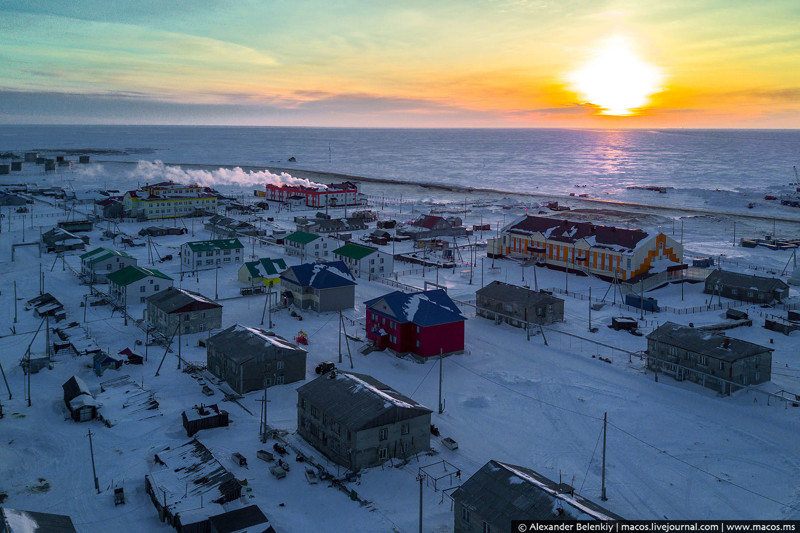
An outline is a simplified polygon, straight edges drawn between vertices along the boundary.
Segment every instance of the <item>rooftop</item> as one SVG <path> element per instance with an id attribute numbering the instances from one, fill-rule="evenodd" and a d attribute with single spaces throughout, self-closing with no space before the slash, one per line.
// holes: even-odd
<path id="1" fill-rule="evenodd" d="M 365 306 L 369 309 L 378 311 L 391 317 L 401 323 L 410 322 L 422 326 L 429 326 L 467 320 L 461 314 L 459 309 L 443 289 L 439 289 L 411 293 L 396 291 L 365 302 Z"/>
<path id="2" fill-rule="evenodd" d="M 672 322 L 666 322 L 648 335 L 647 339 L 665 343 L 692 352 L 701 354 L 719 360 L 734 361 L 768 351 L 772 353 L 773 349 L 720 334 L 680 325 Z"/>

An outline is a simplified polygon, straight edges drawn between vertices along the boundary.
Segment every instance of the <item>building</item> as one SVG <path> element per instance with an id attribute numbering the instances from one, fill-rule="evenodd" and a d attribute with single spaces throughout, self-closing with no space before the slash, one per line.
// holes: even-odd
<path id="1" fill-rule="evenodd" d="M 169 227 L 164 227 L 150 226 L 142 229 L 137 233 L 141 236 L 145 237 L 147 236 L 151 237 L 155 237 L 173 235 L 181 235 L 187 233 L 187 228 Z"/>
<path id="2" fill-rule="evenodd" d="M 293 197 L 303 198 L 306 206 L 315 207 L 354 205 L 358 204 L 358 187 L 356 183 L 347 181 L 328 185 L 314 184 L 310 182 L 306 185 L 266 184 L 264 194 L 256 190 L 256 194 L 272 201 L 284 202 Z"/>
<path id="3" fill-rule="evenodd" d="M 138 266 L 128 266 L 122 269 L 106 275 L 109 285 L 109 294 L 114 304 L 126 306 L 141 303 L 146 303 L 147 298 L 173 285 L 173 279 L 157 270 Z"/>
<path id="4" fill-rule="evenodd" d="M 647 366 L 654 371 L 670 375 L 680 381 L 685 379 L 701 383 L 705 386 L 728 394 L 741 387 L 767 382 L 771 380 L 772 349 L 749 342 L 685 326 L 670 322 L 666 322 L 648 335 Z"/>
<path id="5" fill-rule="evenodd" d="M 183 243 L 180 248 L 182 268 L 184 272 L 215 268 L 215 265 L 241 264 L 243 260 L 244 254 L 244 247 L 237 238 L 202 241 L 195 241 Z"/>
<path id="6" fill-rule="evenodd" d="M 462 224 L 462 220 L 458 217 L 451 217 L 447 219 L 434 215 L 421 215 L 409 225 L 397 230 L 397 234 L 406 235 L 416 240 L 423 239 L 427 239 L 439 237 L 457 237 L 467 235 L 467 230 Z"/>
<path id="7" fill-rule="evenodd" d="M 84 250 L 89 241 L 89 236 L 78 236 L 70 232 L 58 227 L 54 227 L 41 235 L 40 245 L 48 252 L 53 252 L 58 253 L 75 250 Z"/>
<path id="8" fill-rule="evenodd" d="M 81 274 L 84 279 L 88 280 L 92 283 L 103 283 L 107 282 L 106 277 L 108 273 L 117 271 L 128 266 L 137 266 L 137 259 L 126 253 L 103 247 L 100 247 L 80 255 L 81 263 Z"/>
<path id="9" fill-rule="evenodd" d="M 511 532 L 512 520 L 551 521 L 580 520 L 611 521 L 624 519 L 578 494 L 568 484 L 555 482 L 528 468 L 512 465 L 491 460 L 452 493 L 455 533 Z"/>
<path id="10" fill-rule="evenodd" d="M 545 325 L 559 322 L 564 320 L 564 300 L 558 298 L 547 292 L 538 292 L 522 287 L 498 281 L 494 281 L 488 285 L 476 291 L 476 312 L 478 316 L 504 322 L 516 327 L 525 327 L 526 323 Z"/>
<path id="11" fill-rule="evenodd" d="M 280 275 L 283 296 L 286 304 L 292 304 L 302 309 L 311 309 L 318 312 L 338 311 L 355 307 L 355 280 L 347 267 L 341 260 L 321 263 L 307 263 L 290 267 Z"/>
<path id="12" fill-rule="evenodd" d="M 305 379 L 307 351 L 297 345 L 273 333 L 260 329 L 236 324 L 207 339 L 207 366 L 210 372 L 219 378 L 226 381 L 235 392 L 243 394 L 269 386 L 295 382 Z"/>
<path id="13" fill-rule="evenodd" d="M 239 281 L 251 285 L 266 285 L 270 287 L 280 282 L 280 274 L 287 269 L 287 265 L 283 259 L 260 258 L 259 260 L 245 263 L 240 268 L 238 274 Z"/>
<path id="14" fill-rule="evenodd" d="M 607 280 L 615 279 L 622 281 L 657 270 L 664 270 L 668 265 L 682 265 L 683 249 L 681 244 L 663 233 L 651 234 L 639 229 L 626 229 L 595 224 L 590 222 L 576 222 L 539 216 L 527 215 L 512 222 L 503 228 L 501 239 L 501 255 L 531 259 L 551 267 L 594 275 Z M 489 246 L 496 255 L 496 246 Z"/>
<path id="15" fill-rule="evenodd" d="M 68 409 L 73 420 L 77 422 L 89 421 L 97 417 L 98 402 L 91 393 L 85 382 L 77 376 L 73 376 L 66 382 L 62 386 L 64 397 L 64 401 Z"/>
<path id="16" fill-rule="evenodd" d="M 210 528 L 209 520 L 213 516 L 217 516 L 226 512 L 223 504 L 239 499 L 242 494 L 242 486 L 232 473 L 228 472 L 224 467 L 202 443 L 195 439 L 179 446 L 169 447 L 155 455 L 153 464 L 145 478 L 145 488 L 161 519 L 171 525 L 180 533 L 199 533 L 208 532 Z"/>
<path id="17" fill-rule="evenodd" d="M 206 405 L 195 406 L 182 412 L 182 422 L 188 437 L 192 437 L 194 434 L 203 429 L 210 429 L 218 427 L 227 427 L 229 424 L 229 416 L 227 411 L 221 409 L 215 404 L 206 406 Z"/>
<path id="18" fill-rule="evenodd" d="M 249 236 L 254 236 L 263 235 L 267 232 L 264 230 L 259 230 L 251 223 L 217 214 L 210 217 L 204 225 L 205 229 L 211 230 L 212 236 L 230 238 L 242 235 Z"/>
<path id="19" fill-rule="evenodd" d="M 781 301 L 789 297 L 789 285 L 779 279 L 727 271 L 716 269 L 709 274 L 705 281 L 704 292 L 732 299 L 757 303 L 769 303 L 775 300 Z"/>
<path id="20" fill-rule="evenodd" d="M 152 184 L 147 184 L 139 189 L 126 192 L 122 198 L 123 209 L 126 216 L 143 220 L 163 219 L 190 216 L 205 212 L 216 212 L 218 196 L 211 188 L 195 185 L 179 184 L 169 181 Z"/>
<path id="21" fill-rule="evenodd" d="M 370 376 L 333 370 L 298 388 L 298 414 L 297 431 L 304 439 L 334 462 L 353 471 L 378 465 L 392 458 L 401 459 L 430 450 L 430 432 L 431 410 Z"/>
<path id="22" fill-rule="evenodd" d="M 344 232 L 352 232 L 367 229 L 367 224 L 364 219 L 351 217 L 350 218 L 334 219 L 318 217 L 313 219 L 307 219 L 297 225 L 297 230 L 319 234 L 338 234 Z"/>
<path id="23" fill-rule="evenodd" d="M 378 349 L 388 348 L 399 354 L 409 354 L 422 359 L 443 354 L 461 353 L 464 349 L 464 323 L 466 319 L 444 290 L 438 289 L 413 293 L 393 292 L 365 302 L 366 312 L 366 335 Z"/>
<path id="24" fill-rule="evenodd" d="M 184 289 L 169 287 L 147 298 L 147 315 L 150 326 L 165 336 L 170 337 L 180 330 L 181 334 L 192 334 L 221 328 L 222 310 L 222 305 L 198 293 Z"/>
<path id="25" fill-rule="evenodd" d="M 16 510 L 5 507 L 0 507 L 0 533 L 34 533 L 38 532 L 47 533 L 77 533 L 70 516 L 30 511 L 24 511 Z"/>
<path id="26" fill-rule="evenodd" d="M 318 235 L 301 231 L 297 231 L 284 237 L 284 245 L 285 253 L 290 256 L 299 256 L 301 261 L 307 261 L 318 259 L 324 259 L 330 257 L 330 253 L 334 248 L 338 247 L 338 241 L 330 237 Z"/>
<path id="27" fill-rule="evenodd" d="M 350 242 L 332 251 L 334 259 L 343 261 L 352 273 L 357 277 L 366 277 L 369 279 L 379 278 L 390 275 L 393 271 L 393 256 L 381 251 L 376 248 Z"/>

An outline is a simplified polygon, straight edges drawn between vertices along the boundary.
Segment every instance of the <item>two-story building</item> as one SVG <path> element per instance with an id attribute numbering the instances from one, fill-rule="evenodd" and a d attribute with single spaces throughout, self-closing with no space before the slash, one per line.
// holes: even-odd
<path id="1" fill-rule="evenodd" d="M 136 304 L 145 304 L 147 298 L 173 285 L 173 279 L 157 270 L 138 266 L 128 266 L 120 270 L 111 273 L 106 276 L 109 283 L 109 295 L 116 305 L 126 306 Z"/>
<path id="2" fill-rule="evenodd" d="M 332 238 L 302 231 L 297 231 L 284 237 L 284 247 L 286 255 L 299 257 L 301 261 L 309 261 L 330 258 L 332 250 L 338 247 L 338 241 Z"/>
<path id="3" fill-rule="evenodd" d="M 298 388 L 298 407 L 297 432 L 308 442 L 333 461 L 353 471 L 378 465 L 392 458 L 405 459 L 416 453 L 430 450 L 430 424 L 432 411 L 383 383 L 367 375 L 334 370 Z"/>
<path id="4" fill-rule="evenodd" d="M 241 394 L 271 386 L 304 380 L 306 372 L 306 351 L 299 346 L 273 333 L 257 328 L 236 324 L 207 339 L 207 367 L 212 374 L 228 383 L 232 389 Z"/>
<path id="5" fill-rule="evenodd" d="M 539 292 L 495 280 L 491 283 L 476 291 L 476 312 L 478 316 L 504 322 L 516 327 L 523 327 L 527 324 L 536 324 L 545 325 L 564 320 L 564 300 L 554 296 L 547 292 Z"/>
<path id="6" fill-rule="evenodd" d="M 291 198 L 301 198 L 306 206 L 315 207 L 355 205 L 359 203 L 358 196 L 358 184 L 353 182 L 346 182 L 324 185 L 312 182 L 292 184 L 266 184 L 264 193 L 256 192 L 257 196 L 262 196 L 271 201 L 285 202 Z"/>
<path id="7" fill-rule="evenodd" d="M 244 256 L 244 247 L 238 238 L 185 242 L 180 247 L 182 271 L 187 272 L 210 269 L 231 264 L 241 264 Z"/>
<path id="8" fill-rule="evenodd" d="M 184 289 L 172 287 L 166 289 L 147 298 L 147 315 L 150 326 L 165 336 L 170 337 L 179 331 L 183 334 L 197 333 L 220 328 L 222 315 L 222 305 L 198 293 Z"/>
<path id="9" fill-rule="evenodd" d="M 265 285 L 271 287 L 280 282 L 280 274 L 287 269 L 287 265 L 283 259 L 262 258 L 256 261 L 246 262 L 240 268 L 238 272 L 238 280 L 251 286 L 256 285 Z"/>
<path id="10" fill-rule="evenodd" d="M 771 365 L 773 349 L 720 334 L 680 325 L 672 322 L 666 322 L 648 335 L 647 366 L 651 370 L 673 376 L 678 380 L 690 380 L 727 394 L 741 387 L 767 382 L 771 380 Z"/>
<path id="11" fill-rule="evenodd" d="M 336 311 L 353 308 L 355 301 L 355 280 L 345 264 L 341 260 L 321 263 L 306 263 L 290 267 L 280 275 L 281 291 L 287 305 L 291 304 L 302 309 L 312 309 L 318 312 Z"/>
<path id="12" fill-rule="evenodd" d="M 100 247 L 81 255 L 81 276 L 91 283 L 105 283 L 107 274 L 119 270 L 128 266 L 133 266 L 137 265 L 137 259 L 124 252 L 102 247 Z"/>
<path id="13" fill-rule="evenodd" d="M 397 354 L 409 354 L 416 358 L 424 360 L 430 357 L 464 352 L 464 324 L 466 319 L 444 290 L 437 289 L 413 293 L 405 293 L 397 291 L 366 301 L 366 335 L 378 349 L 388 348 Z"/>
<path id="14" fill-rule="evenodd" d="M 381 278 L 390 275 L 393 271 L 393 255 L 381 251 L 376 248 L 351 242 L 349 242 L 344 245 L 332 251 L 334 259 L 343 261 L 356 277 L 365 277 L 369 279 Z"/>
<path id="15" fill-rule="evenodd" d="M 501 240 L 501 255 L 530 259 L 557 269 L 594 275 L 603 279 L 623 281 L 647 273 L 652 269 L 667 268 L 663 265 L 682 265 L 683 249 L 681 244 L 663 233 L 650 234 L 640 229 L 627 229 L 595 224 L 590 222 L 577 222 L 540 216 L 526 215 L 503 227 Z"/>

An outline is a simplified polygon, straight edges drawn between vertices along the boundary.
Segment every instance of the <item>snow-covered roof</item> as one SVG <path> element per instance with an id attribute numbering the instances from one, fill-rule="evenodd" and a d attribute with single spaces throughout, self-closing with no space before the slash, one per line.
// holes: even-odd
<path id="1" fill-rule="evenodd" d="M 523 235 L 531 235 L 539 232 L 547 239 L 570 243 L 574 243 L 582 239 L 586 240 L 590 245 L 622 252 L 629 252 L 635 250 L 638 246 L 647 241 L 650 235 L 641 229 L 627 229 L 595 224 L 588 222 L 579 222 L 531 215 L 527 215 L 512 222 L 503 229 L 504 233 Z"/>
<path id="2" fill-rule="evenodd" d="M 299 346 L 273 333 L 257 328 L 236 324 L 209 338 L 207 342 L 226 357 L 240 364 L 259 357 L 280 358 L 290 357 L 300 354 L 305 354 L 305 350 Z"/>
<path id="3" fill-rule="evenodd" d="M 432 290 L 413 293 L 405 293 L 397 291 L 366 301 L 365 305 L 368 309 L 377 311 L 388 316 L 401 323 L 410 322 L 422 326 L 429 326 L 467 320 L 460 314 L 460 310 L 443 289 Z"/>
<path id="4" fill-rule="evenodd" d="M 325 289 L 352 285 L 356 285 L 354 278 L 343 261 L 330 261 L 332 262 L 314 263 L 306 263 L 290 267 L 285 273 L 281 275 L 281 279 L 287 279 L 292 282 L 296 282 L 301 286 L 306 287 L 310 286 L 319 289 Z"/>
<path id="5" fill-rule="evenodd" d="M 374 421 L 386 412 L 394 411 L 398 420 L 430 415 L 431 410 L 372 377 L 366 375 L 334 370 L 298 388 L 298 394 L 307 397 L 314 403 L 333 416 L 352 432 L 373 427 Z"/>
<path id="6" fill-rule="evenodd" d="M 773 349 L 753 343 L 719 334 L 681 325 L 671 322 L 666 322 L 647 335 L 647 339 L 673 346 L 692 352 L 708 356 L 718 360 L 733 361 L 766 352 L 772 352 Z"/>
<path id="7" fill-rule="evenodd" d="M 7 533 L 77 533 L 69 516 L 29 511 L 24 511 L 5 508 L 0 508 L 0 531 Z"/>

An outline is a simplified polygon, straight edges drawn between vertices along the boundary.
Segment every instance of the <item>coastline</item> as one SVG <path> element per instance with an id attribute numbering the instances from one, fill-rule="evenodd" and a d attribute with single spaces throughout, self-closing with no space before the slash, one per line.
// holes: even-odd
<path id="1" fill-rule="evenodd" d="M 579 197 L 575 196 L 502 190 L 502 189 L 414 182 L 406 180 L 397 180 L 324 171 L 267 166 L 163 162 L 165 165 L 197 169 L 240 168 L 245 171 L 267 171 L 275 173 L 284 172 L 296 177 L 319 181 L 353 181 L 379 184 L 416 187 L 452 193 L 473 194 L 494 194 L 503 196 L 514 195 L 556 201 L 567 201 L 578 204 L 608 207 L 629 208 L 635 212 L 648 211 L 710 215 L 718 215 L 762 221 L 776 221 L 800 224 L 800 215 L 796 218 L 783 215 L 769 216 L 761 214 L 690 207 L 670 206 L 642 203 Z M 96 163 L 103 163 L 137 165 L 139 161 L 97 160 Z"/>

